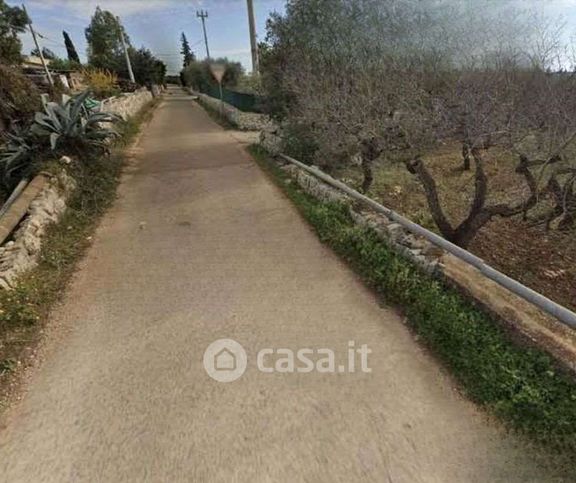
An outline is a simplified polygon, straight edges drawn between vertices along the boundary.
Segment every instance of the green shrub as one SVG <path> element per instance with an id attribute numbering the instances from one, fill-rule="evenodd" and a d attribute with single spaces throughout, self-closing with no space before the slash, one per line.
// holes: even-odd
<path id="1" fill-rule="evenodd" d="M 299 160 L 307 164 L 313 164 L 315 155 L 318 149 L 318 145 L 309 126 L 302 124 L 287 123 L 283 129 L 282 136 L 282 152 Z"/>
<path id="2" fill-rule="evenodd" d="M 118 78 L 116 74 L 104 69 L 91 68 L 83 70 L 82 74 L 89 90 L 92 92 L 97 99 L 104 99 L 118 95 L 121 92 L 118 85 Z"/>
<path id="3" fill-rule="evenodd" d="M 28 129 L 16 131 L 7 135 L 8 142 L 0 148 L 0 176 L 4 186 L 12 186 L 22 178 L 33 174 L 44 163 L 48 161 L 50 157 L 57 157 L 64 154 L 78 156 L 82 158 L 93 155 L 100 155 L 107 152 L 110 139 L 116 136 L 116 132 L 104 125 L 120 120 L 117 116 L 107 113 L 89 111 L 84 105 L 91 92 L 86 91 L 73 97 L 64 96 L 62 103 L 49 102 L 45 104 L 43 112 L 37 112 L 31 125 Z"/>
<path id="4" fill-rule="evenodd" d="M 73 71 L 81 69 L 82 65 L 76 61 L 72 61 L 68 59 L 64 59 L 56 57 L 56 58 L 50 60 L 50 69 L 57 71 Z"/>
<path id="5" fill-rule="evenodd" d="M 218 85 L 217 82 L 211 72 L 210 65 L 212 63 L 224 64 L 225 68 L 225 72 L 222 81 L 223 87 L 235 87 L 243 74 L 243 69 L 240 63 L 231 61 L 226 58 L 215 59 L 210 62 L 206 61 L 196 61 L 192 62 L 183 69 L 182 74 L 183 79 L 186 85 L 198 91 L 202 92 Z"/>

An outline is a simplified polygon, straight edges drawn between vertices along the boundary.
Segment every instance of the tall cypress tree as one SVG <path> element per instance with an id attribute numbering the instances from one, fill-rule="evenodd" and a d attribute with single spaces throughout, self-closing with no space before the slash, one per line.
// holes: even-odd
<path id="1" fill-rule="evenodd" d="M 65 45 L 67 52 L 68 60 L 72 62 L 76 62 L 80 65 L 80 60 L 78 54 L 72 41 L 69 35 L 66 31 L 62 32 L 64 39 Z"/>
<path id="2" fill-rule="evenodd" d="M 184 57 L 183 64 L 184 68 L 185 68 L 191 63 L 195 61 L 195 57 L 191 49 L 187 39 L 184 33 L 182 31 L 181 38 L 181 42 L 182 46 L 181 53 Z"/>

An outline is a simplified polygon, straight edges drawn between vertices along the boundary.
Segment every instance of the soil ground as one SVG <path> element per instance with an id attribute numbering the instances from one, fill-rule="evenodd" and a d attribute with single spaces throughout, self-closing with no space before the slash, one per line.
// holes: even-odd
<path id="1" fill-rule="evenodd" d="M 544 226 L 532 226 L 519 217 L 505 219 L 496 218 L 482 229 L 469 247 L 470 251 L 482 258 L 493 267 L 572 310 L 576 310 L 576 232 L 545 231 Z M 380 160 L 375 169 L 375 181 L 369 196 L 428 228 L 437 231 L 429 212 L 424 192 L 418 180 L 407 171 L 403 164 L 393 160 Z M 446 145 L 423 157 L 438 184 L 442 203 L 448 217 L 455 225 L 466 217 L 474 191 L 474 170 L 462 171 L 461 147 L 457 145 Z M 506 153 L 493 150 L 486 155 L 486 173 L 489 179 L 489 202 L 502 202 L 521 199 L 529 193 L 523 177 L 514 173 L 516 160 Z M 338 175 L 358 185 L 362 176 L 358 168 L 339 171 Z"/>

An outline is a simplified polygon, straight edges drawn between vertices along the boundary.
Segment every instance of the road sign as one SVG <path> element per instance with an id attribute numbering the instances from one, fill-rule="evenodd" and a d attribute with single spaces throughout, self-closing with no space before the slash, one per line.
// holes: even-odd
<path id="1" fill-rule="evenodd" d="M 226 66 L 223 64 L 213 63 L 211 64 L 210 65 L 210 69 L 213 75 L 219 84 L 221 84 L 226 70 Z"/>

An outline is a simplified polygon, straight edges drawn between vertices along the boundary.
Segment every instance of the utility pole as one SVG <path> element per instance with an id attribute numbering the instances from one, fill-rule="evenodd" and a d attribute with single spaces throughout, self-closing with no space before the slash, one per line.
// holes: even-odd
<path id="1" fill-rule="evenodd" d="M 253 74 L 259 74 L 259 60 L 258 47 L 256 39 L 256 32 L 254 12 L 253 4 L 253 0 L 247 0 L 248 13 L 251 48 Z"/>
<path id="2" fill-rule="evenodd" d="M 131 83 L 135 83 L 135 79 L 131 64 L 131 63 L 122 27 L 121 28 L 120 18 L 117 16 L 118 31 L 124 52 L 128 71 Z"/>
<path id="3" fill-rule="evenodd" d="M 28 25 L 34 41 L 37 50 L 38 50 L 41 61 L 51 87 L 54 87 L 54 82 L 50 72 L 48 68 L 41 48 L 38 42 L 36 34 L 32 26 L 32 20 L 28 15 L 26 9 L 24 5 L 21 6 L 28 19 Z"/>
<path id="4" fill-rule="evenodd" d="M 196 17 L 201 18 L 203 29 L 205 45 L 206 49 L 207 59 L 210 59 L 210 55 L 209 51 L 208 42 L 205 23 L 205 19 L 208 18 L 208 12 L 203 10 L 201 10 L 196 12 Z"/>

